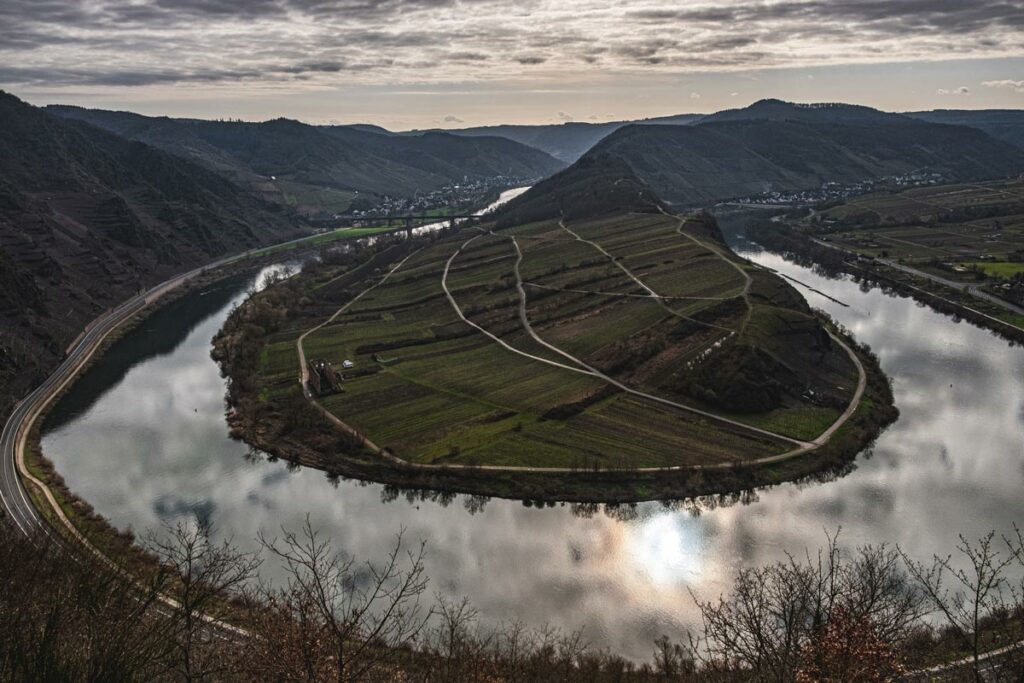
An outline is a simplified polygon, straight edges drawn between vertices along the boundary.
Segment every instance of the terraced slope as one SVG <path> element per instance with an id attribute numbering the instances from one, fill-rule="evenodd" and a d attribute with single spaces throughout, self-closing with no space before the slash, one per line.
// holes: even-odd
<path id="1" fill-rule="evenodd" d="M 619 468 L 705 465 L 755 460 L 800 449 L 831 425 L 854 396 L 858 372 L 845 351 L 826 333 L 798 296 L 778 278 L 739 259 L 722 244 L 710 217 L 683 220 L 655 211 L 644 213 L 621 212 L 569 221 L 550 219 L 499 229 L 464 230 L 382 267 L 369 290 L 350 274 L 303 283 L 308 303 L 293 313 L 287 330 L 275 334 L 261 354 L 260 390 L 270 403 L 298 390 L 298 336 L 304 358 L 355 362 L 342 385 L 345 391 L 321 398 L 319 403 L 340 421 L 398 458 L 417 463 L 552 468 Z"/>

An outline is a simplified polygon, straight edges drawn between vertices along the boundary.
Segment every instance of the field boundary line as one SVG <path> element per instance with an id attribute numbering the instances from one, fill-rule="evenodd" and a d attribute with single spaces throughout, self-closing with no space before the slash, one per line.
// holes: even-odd
<path id="1" fill-rule="evenodd" d="M 296 341 L 296 347 L 300 364 L 300 385 L 304 396 L 334 422 L 345 430 L 361 439 L 367 446 L 376 451 L 381 450 L 370 439 L 336 417 L 322 406 L 312 395 L 308 388 L 309 374 L 303 343 L 306 338 L 335 320 L 365 295 L 385 282 L 412 257 L 422 251 L 421 247 L 408 255 L 392 268 L 380 279 L 375 283 L 362 291 L 338 309 L 328 318 L 319 324 L 300 335 Z"/>
<path id="2" fill-rule="evenodd" d="M 574 367 L 517 349 L 465 316 L 448 285 L 448 275 L 456 258 L 473 242 L 483 236 L 496 233 L 482 231 L 460 244 L 446 260 L 441 280 L 442 288 L 450 304 L 460 320 L 512 353 L 555 367 L 602 380 L 631 395 L 706 418 L 751 433 L 797 446 L 789 451 L 752 460 L 658 467 L 614 468 L 607 470 L 640 473 L 715 470 L 780 463 L 813 451 L 825 444 L 849 419 L 857 410 L 866 388 L 866 371 L 856 354 L 838 335 L 826 328 L 826 332 L 842 347 L 854 363 L 859 375 L 857 388 L 845 411 L 825 430 L 812 441 L 803 441 L 738 421 L 629 387 L 541 338 L 529 323 L 525 310 L 526 296 L 519 268 L 523 255 L 515 236 L 503 236 L 512 241 L 517 254 L 514 270 L 520 299 L 520 317 L 525 329 L 534 340 L 581 367 Z M 309 335 L 334 320 L 365 294 L 382 284 L 414 254 L 410 254 L 391 269 L 378 281 L 360 293 L 326 320 L 303 334 L 297 342 L 302 367 L 301 378 L 303 395 L 333 423 L 345 431 L 361 439 L 365 447 L 381 457 L 403 467 L 422 470 L 454 470 L 541 473 L 578 473 L 580 468 L 497 465 L 469 465 L 454 463 L 417 463 L 397 457 L 388 448 L 380 446 L 327 410 L 312 396 L 307 387 L 308 374 L 301 342 Z"/>

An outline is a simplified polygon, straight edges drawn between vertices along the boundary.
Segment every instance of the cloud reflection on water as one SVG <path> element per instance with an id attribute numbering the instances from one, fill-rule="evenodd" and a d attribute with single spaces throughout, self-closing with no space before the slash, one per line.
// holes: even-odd
<path id="1" fill-rule="evenodd" d="M 652 639 L 663 633 L 679 638 L 685 625 L 696 620 L 689 589 L 710 597 L 727 588 L 733 570 L 782 558 L 785 553 L 817 548 L 840 525 L 845 543 L 896 542 L 918 557 L 950 549 L 958 532 L 974 535 L 1024 521 L 1024 351 L 966 323 L 957 323 L 905 299 L 894 298 L 846 280 L 831 281 L 763 252 L 752 257 L 851 305 L 847 309 L 800 288 L 813 305 L 824 308 L 875 350 L 893 381 L 901 419 L 878 439 L 869 458 L 861 457 L 853 474 L 825 484 L 785 485 L 758 492 L 750 504 L 717 507 L 697 513 L 653 503 L 638 506 L 633 514 L 575 516 L 569 506 L 537 509 L 514 501 L 492 500 L 470 515 L 480 501 L 458 496 L 449 503 L 390 495 L 382 485 L 330 481 L 320 472 L 246 458 L 247 447 L 228 438 L 223 415 L 224 382 L 209 355 L 209 342 L 231 305 L 195 325 L 173 352 L 137 362 L 75 417 L 44 436 L 44 449 L 74 489 L 117 525 L 141 530 L 199 512 L 241 545 L 252 546 L 257 533 L 298 526 L 307 513 L 349 556 L 378 558 L 401 527 L 409 540 L 427 538 L 432 591 L 469 598 L 488 620 L 520 618 L 531 624 L 584 629 L 591 643 L 639 658 L 649 657 Z M 174 334 L 183 322 L 175 319 L 149 335 Z M 117 364 L 111 357 L 97 366 Z"/>

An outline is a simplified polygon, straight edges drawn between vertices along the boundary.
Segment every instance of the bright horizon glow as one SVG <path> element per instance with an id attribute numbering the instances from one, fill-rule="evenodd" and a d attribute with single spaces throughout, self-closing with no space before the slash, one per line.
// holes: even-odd
<path id="1" fill-rule="evenodd" d="M 933 109 L 1021 108 L 1024 104 L 1024 33 L 1019 4 L 1002 0 L 906 0 L 890 3 L 873 0 L 732 0 L 675 4 L 659 0 L 635 0 L 615 6 L 584 0 L 194 0 L 8 0 L 0 6 L 0 86 L 35 104 L 62 103 L 169 116 L 261 120 L 283 116 L 313 123 L 372 123 L 392 129 L 452 128 L 503 123 L 537 124 L 626 120 L 685 113 L 709 113 L 770 97 L 799 102 L 843 101 L 894 111 Z"/>

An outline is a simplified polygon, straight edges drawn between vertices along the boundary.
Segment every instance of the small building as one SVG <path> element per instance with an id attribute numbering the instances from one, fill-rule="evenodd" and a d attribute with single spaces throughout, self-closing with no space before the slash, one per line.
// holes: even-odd
<path id="1" fill-rule="evenodd" d="M 328 361 L 321 359 L 308 362 L 309 375 L 308 386 L 310 391 L 316 396 L 323 396 L 337 393 L 342 390 L 341 385 L 342 378 L 334 369 Z"/>

